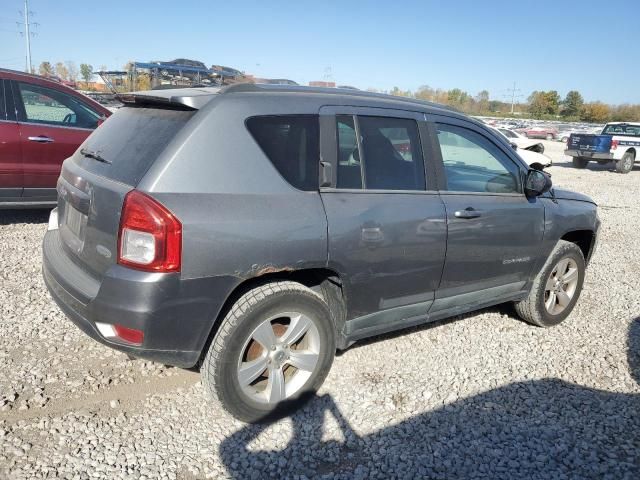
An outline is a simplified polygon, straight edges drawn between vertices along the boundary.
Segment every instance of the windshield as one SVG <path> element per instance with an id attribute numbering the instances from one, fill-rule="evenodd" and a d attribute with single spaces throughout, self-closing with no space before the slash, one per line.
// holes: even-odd
<path id="1" fill-rule="evenodd" d="M 640 136 L 640 125 L 614 124 L 616 125 L 606 125 L 602 133 L 603 134 L 613 135 L 628 136 Z"/>

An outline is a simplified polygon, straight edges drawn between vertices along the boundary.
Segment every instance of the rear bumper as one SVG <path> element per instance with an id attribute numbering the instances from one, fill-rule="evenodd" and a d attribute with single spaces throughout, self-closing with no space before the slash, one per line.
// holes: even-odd
<path id="1" fill-rule="evenodd" d="M 596 152 L 591 152 L 575 150 L 570 150 L 565 150 L 565 155 L 573 157 L 580 157 L 588 159 L 605 160 L 612 160 L 615 158 L 611 152 L 600 153 Z"/>
<path id="2" fill-rule="evenodd" d="M 228 292 L 233 288 L 233 278 L 223 277 L 183 280 L 178 273 L 167 274 L 142 272 L 115 265 L 108 270 L 100 281 L 95 280 L 97 289 L 87 288 L 86 273 L 70 260 L 60 243 L 57 229 L 46 233 L 43 245 L 43 275 L 45 283 L 52 297 L 69 319 L 90 337 L 108 346 L 135 356 L 179 367 L 193 367 L 197 362 Z M 111 337 L 104 337 L 96 326 L 96 322 L 119 325 L 144 331 L 144 339 L 141 346 L 135 346 Z"/>

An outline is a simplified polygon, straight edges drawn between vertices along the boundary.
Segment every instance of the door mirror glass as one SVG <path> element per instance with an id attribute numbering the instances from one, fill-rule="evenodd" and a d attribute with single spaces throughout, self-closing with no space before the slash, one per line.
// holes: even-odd
<path id="1" fill-rule="evenodd" d="M 525 192 L 528 197 L 538 197 L 551 189 L 552 185 L 551 177 L 546 173 L 539 170 L 532 169 L 527 172 L 525 187 Z"/>

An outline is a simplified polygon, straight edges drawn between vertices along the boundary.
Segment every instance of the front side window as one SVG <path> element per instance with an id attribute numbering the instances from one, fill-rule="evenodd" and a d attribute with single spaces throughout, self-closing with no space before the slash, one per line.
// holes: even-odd
<path id="1" fill-rule="evenodd" d="M 317 116 L 305 115 L 295 115 L 293 116 L 263 116 L 249 118 L 246 123 L 248 129 L 253 137 L 277 170 L 292 186 L 304 191 L 318 190 L 319 144 L 319 121 Z"/>
<path id="2" fill-rule="evenodd" d="M 57 126 L 66 126 L 80 128 L 96 128 L 100 115 L 72 96 L 49 88 L 23 83 L 18 83 L 18 88 L 24 107 L 24 120 L 28 122 L 47 124 Z"/>
<path id="3" fill-rule="evenodd" d="M 425 190 L 425 174 L 418 129 L 416 121 L 408 119 L 385 117 L 357 116 L 357 129 L 352 116 L 337 116 L 338 158 L 337 188 L 363 188 L 371 190 Z M 356 131 L 360 138 L 360 145 L 358 145 Z"/>
<path id="4" fill-rule="evenodd" d="M 447 190 L 465 192 L 514 193 L 521 193 L 520 171 L 518 166 L 512 161 L 494 144 L 485 137 L 469 129 L 445 124 L 437 124 L 438 137 L 447 180 Z"/>

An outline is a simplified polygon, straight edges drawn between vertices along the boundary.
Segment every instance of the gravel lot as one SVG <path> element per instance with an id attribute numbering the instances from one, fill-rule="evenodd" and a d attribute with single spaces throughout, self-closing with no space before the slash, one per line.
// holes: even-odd
<path id="1" fill-rule="evenodd" d="M 293 416 L 268 426 L 245 426 L 209 405 L 197 373 L 128 358 L 89 339 L 68 321 L 49 298 L 41 278 L 40 241 L 46 228 L 47 212 L 0 212 L 0 339 L 0 478 L 131 478 L 135 479 L 176 478 L 466 478 L 640 478 L 640 234 L 640 166 L 626 176 L 613 173 L 606 167 L 591 164 L 588 170 L 572 169 L 560 143 L 544 142 L 556 165 L 550 169 L 555 184 L 589 194 L 598 202 L 603 226 L 598 252 L 589 268 L 582 297 L 570 318 L 557 328 L 544 330 L 520 322 L 508 305 L 357 344 L 336 358 L 332 371 L 318 397 Z"/>

